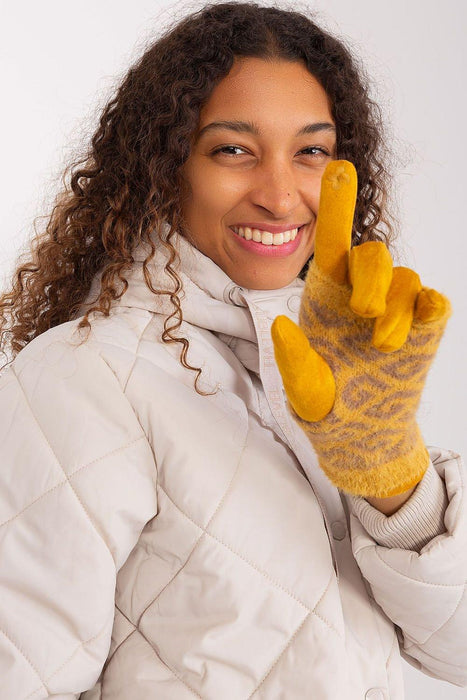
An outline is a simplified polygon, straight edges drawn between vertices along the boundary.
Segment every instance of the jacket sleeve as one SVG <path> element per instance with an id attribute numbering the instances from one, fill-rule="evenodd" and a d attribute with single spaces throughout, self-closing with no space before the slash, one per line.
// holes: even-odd
<path id="1" fill-rule="evenodd" d="M 402 508 L 394 520 L 395 526 L 378 527 L 376 518 L 365 521 L 360 501 L 350 497 L 352 545 L 354 555 L 376 601 L 397 627 L 402 654 L 410 663 L 429 675 L 462 686 L 467 685 L 467 518 L 465 469 L 459 456 L 451 451 L 429 448 L 432 464 L 445 492 L 446 507 L 443 516 L 443 525 L 435 536 L 422 538 L 423 527 L 429 533 L 433 526 L 441 500 L 433 479 L 425 490 L 437 494 L 434 504 L 426 503 L 423 509 L 423 501 L 417 491 Z M 421 547 L 407 544 L 419 540 Z M 431 507 L 433 518 L 426 516 Z"/>
<path id="2" fill-rule="evenodd" d="M 72 698 L 95 684 L 108 654 L 113 623 L 116 574 L 134 546 L 146 522 L 156 515 L 156 467 L 151 447 L 113 371 L 97 352 L 84 345 L 73 347 L 52 329 L 30 343 L 0 375 L 0 642 L 0 700 L 40 700 L 47 697 Z"/>

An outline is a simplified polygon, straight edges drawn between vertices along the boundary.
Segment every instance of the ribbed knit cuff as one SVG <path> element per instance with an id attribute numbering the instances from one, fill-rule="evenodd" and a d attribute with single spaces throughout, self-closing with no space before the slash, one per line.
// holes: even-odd
<path id="1" fill-rule="evenodd" d="M 350 495 L 346 497 L 353 512 L 373 539 L 379 544 L 391 548 L 400 548 L 419 552 L 430 540 L 446 531 L 444 524 L 444 515 L 448 502 L 444 481 L 431 463 L 410 498 L 392 516 L 386 516 L 368 503 L 364 498 Z"/>

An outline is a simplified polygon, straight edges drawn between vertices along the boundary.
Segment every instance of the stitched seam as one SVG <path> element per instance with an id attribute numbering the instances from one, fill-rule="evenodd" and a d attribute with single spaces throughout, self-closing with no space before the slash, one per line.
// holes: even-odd
<path id="1" fill-rule="evenodd" d="M 40 673 L 25 652 L 21 648 L 10 636 L 3 628 L 0 628 L 0 631 L 20 653 L 22 657 L 26 660 L 39 679 L 41 683 L 41 687 L 35 690 L 26 697 L 36 694 L 39 689 L 44 688 L 49 695 L 50 692 L 45 682 L 41 677 Z"/>
<path id="2" fill-rule="evenodd" d="M 263 684 L 286 651 L 289 647 L 292 642 L 299 631 L 303 626 L 305 622 L 309 617 L 309 613 L 307 613 L 302 621 L 288 641 L 283 649 L 277 657 L 252 693 L 248 696 L 248 700 L 250 700 Z"/>
<path id="3" fill-rule="evenodd" d="M 372 547 L 375 551 L 375 553 L 382 563 L 388 568 L 392 571 L 400 576 L 404 579 L 427 585 L 427 586 L 436 587 L 453 588 L 464 587 L 466 582 L 459 583 L 455 584 L 439 583 L 435 583 L 412 577 L 406 574 L 399 571 L 389 564 L 384 559 L 379 552 L 377 546 L 373 545 L 368 545 L 368 548 Z"/>
<path id="4" fill-rule="evenodd" d="M 462 497 L 465 493 L 464 472 L 462 465 L 462 460 L 458 454 L 455 459 L 457 466 L 461 484 L 461 493 Z M 457 509 L 454 520 L 455 520 L 454 526 L 453 530 L 457 528 L 462 517 L 462 510 L 461 506 L 462 498 L 459 501 Z"/>
<path id="5" fill-rule="evenodd" d="M 339 636 L 341 636 L 339 633 L 325 618 L 315 611 L 316 606 L 320 603 L 330 584 L 332 575 L 318 601 L 313 608 L 311 608 L 290 591 L 285 588 L 278 582 L 272 579 L 269 575 L 258 568 L 241 554 L 234 550 L 227 544 L 212 534 L 206 531 L 181 509 L 177 505 L 159 484 L 159 488 L 165 493 L 167 497 L 184 516 L 203 531 L 204 534 L 213 539 L 223 546 L 244 562 L 250 566 L 271 584 L 285 593 L 291 598 L 301 605 L 304 609 L 313 614 L 326 624 Z M 202 534 L 183 566 L 185 566 L 192 554 L 195 548 L 199 543 L 203 536 Z M 162 593 L 162 590 L 151 603 L 147 607 L 144 612 L 153 604 Z M 176 577 L 183 567 L 181 567 L 164 588 L 163 591 L 171 581 Z"/>
<path id="6" fill-rule="evenodd" d="M 136 629 L 136 627 L 133 622 L 131 622 L 118 606 L 119 605 L 115 604 L 115 609 L 132 625 L 133 629 L 124 638 L 113 651 L 112 655 L 108 655 L 103 665 L 101 672 L 101 684 L 103 688 L 104 677 L 106 670 L 111 660 L 118 650 L 125 642 L 132 635 Z"/>
<path id="7" fill-rule="evenodd" d="M 156 478 L 154 480 L 151 476 L 155 491 L 157 491 L 158 477 L 158 465 L 156 456 L 153 447 L 149 438 L 140 422 L 134 406 L 128 398 L 126 393 L 128 384 L 132 375 L 136 362 L 139 357 L 139 349 L 143 338 L 148 328 L 154 321 L 156 317 L 155 313 L 149 312 L 150 316 L 139 337 L 134 354 L 135 356 L 131 368 L 125 381 L 121 383 L 117 375 L 115 375 L 120 384 L 123 392 L 128 401 L 149 445 L 153 456 L 156 474 Z M 99 356 L 109 369 L 111 371 L 115 374 L 115 373 L 111 366 L 100 352 Z M 110 344 L 114 347 L 120 347 L 115 344 Z"/>
<path id="8" fill-rule="evenodd" d="M 125 639 L 118 647 L 118 649 L 136 632 L 144 639 L 156 656 L 161 663 L 189 690 L 197 697 L 202 699 L 202 696 L 197 693 L 197 691 L 190 687 L 174 670 L 167 662 L 163 660 L 139 626 L 135 626 L 133 622 L 118 608 L 121 613 L 128 621 L 128 622 L 134 626 L 134 629 Z M 117 649 L 113 653 L 112 658 L 116 655 Z"/>
<path id="9" fill-rule="evenodd" d="M 121 643 L 114 652 L 114 655 L 123 643 L 131 636 L 137 631 L 149 645 L 163 665 L 167 667 L 180 682 L 184 685 L 197 696 L 201 698 L 201 696 L 195 691 L 179 677 L 171 667 L 162 659 L 153 646 L 142 630 L 130 620 L 126 614 L 116 605 L 115 607 L 122 615 L 134 628 L 132 632 Z"/>
<path id="10" fill-rule="evenodd" d="M 135 627 L 120 645 L 118 645 L 111 657 L 107 659 L 102 670 L 101 680 L 100 699 L 101 700 L 104 698 L 104 692 L 105 688 L 104 688 L 106 680 L 106 672 L 107 668 L 111 661 L 114 657 L 117 651 L 123 644 L 126 641 L 137 631 Z"/>
<path id="11" fill-rule="evenodd" d="M 141 631 L 138 627 L 138 631 L 147 643 L 161 663 L 172 672 L 175 677 L 188 689 L 197 697 L 202 699 L 202 696 L 177 674 L 172 667 L 167 664 L 160 656 L 155 648 Z"/>
<path id="12" fill-rule="evenodd" d="M 448 459 L 456 462 L 460 484 L 460 489 L 461 497 L 457 506 L 454 518 L 454 524 L 453 529 L 457 529 L 459 522 L 462 518 L 462 510 L 461 505 L 465 492 L 464 472 L 462 458 L 451 450 L 446 451 L 451 455 Z M 437 472 L 436 466 L 445 464 L 447 460 L 443 459 L 440 461 L 435 460 L 432 462 Z M 450 501 L 447 505 L 448 509 L 452 501 Z M 446 477 L 442 476 L 442 478 L 444 482 Z M 451 533 L 447 533 L 451 536 Z"/>
<path id="13" fill-rule="evenodd" d="M 123 393 L 127 394 L 126 393 L 127 386 L 132 374 L 134 367 L 139 356 L 139 350 L 142 339 L 148 327 L 152 322 L 153 316 L 150 312 L 150 316 L 140 334 L 135 350 L 133 351 L 134 357 L 132 365 L 128 373 L 126 380 L 122 384 Z"/>
<path id="14" fill-rule="evenodd" d="M 442 623 L 440 625 L 436 630 L 434 630 L 426 640 L 419 645 L 424 646 L 430 641 L 433 636 L 441 631 L 443 627 L 445 627 L 455 615 L 461 603 L 464 596 L 465 590 L 465 586 L 461 592 L 457 605 L 449 617 Z"/>
<path id="15" fill-rule="evenodd" d="M 108 618 L 99 632 L 98 632 L 92 637 L 82 642 L 80 642 L 74 650 L 66 660 L 47 678 L 47 683 L 68 664 L 81 648 L 88 644 L 97 640 L 106 630 L 109 622 L 109 618 Z M 114 614 L 112 609 L 112 619 Z"/>
<path id="16" fill-rule="evenodd" d="M 326 586 L 322 594 L 317 602 L 311 612 L 323 622 L 332 630 L 336 633 L 339 638 L 343 639 L 343 637 L 339 631 L 335 628 L 333 624 L 328 621 L 322 614 L 317 612 L 317 608 L 321 603 L 325 596 L 328 591 L 334 577 L 334 573 L 331 573 L 330 577 Z"/>
<path id="17" fill-rule="evenodd" d="M 260 687 L 271 673 L 273 669 L 289 647 L 295 637 L 306 621 L 310 614 L 308 611 L 304 618 L 293 634 L 289 639 L 286 645 L 277 657 L 270 667 L 269 671 L 264 676 L 256 688 L 249 697 L 250 698 L 258 691 Z M 331 574 L 326 588 L 320 598 L 315 607 L 311 612 L 322 621 L 322 623 L 329 627 L 333 631 L 342 639 L 342 638 L 338 631 L 322 616 L 316 613 L 316 609 L 323 599 L 332 581 L 333 574 Z"/>
<path id="18" fill-rule="evenodd" d="M 403 651 L 423 667 L 428 668 L 430 667 L 421 659 L 412 655 L 411 650 L 415 648 L 417 650 L 422 651 L 425 656 L 438 662 L 441 660 L 423 649 L 423 645 L 415 643 L 411 643 L 403 646 Z M 448 660 L 443 658 L 442 663 L 450 667 L 455 668 L 460 668 L 465 674 L 465 664 L 455 664 Z"/>
<path id="19" fill-rule="evenodd" d="M 49 489 L 28 504 L 20 511 L 10 518 L 0 523 L 0 528 L 10 523 L 32 506 L 49 494 L 67 483 L 69 483 L 71 478 L 73 477 L 82 470 L 101 461 L 118 452 L 126 449 L 140 440 L 145 439 L 144 435 L 132 440 L 124 445 L 109 452 L 95 459 L 90 462 L 79 467 L 67 476 L 65 472 L 66 477 L 65 479 Z"/>
<path id="20" fill-rule="evenodd" d="M 262 571 L 242 555 L 233 549 L 227 544 L 213 534 L 208 532 L 197 523 L 178 506 L 161 486 L 158 487 L 164 492 L 167 497 L 184 516 L 203 531 L 203 533 L 223 546 L 265 578 L 272 584 L 291 597 L 303 607 L 311 613 L 311 609 L 291 592 L 284 588 L 280 583 L 273 580 L 267 573 Z M 201 540 L 201 536 L 196 544 Z"/>
<path id="21" fill-rule="evenodd" d="M 197 547 L 202 538 L 205 533 L 203 532 L 195 543 L 192 549 L 189 553 L 184 563 L 174 574 L 153 599 L 149 602 L 141 613 L 138 620 L 137 626 L 138 629 L 143 617 L 147 611 L 162 594 L 166 589 L 185 567 L 189 561 L 193 553 Z"/>
<path id="22" fill-rule="evenodd" d="M 161 595 L 187 564 L 192 556 L 196 548 L 203 537 L 203 533 L 206 534 L 205 529 L 196 523 L 177 505 L 158 482 L 159 487 L 173 505 L 188 519 L 200 529 L 202 533 L 191 550 L 182 566 L 178 569 L 170 579 L 154 598 L 148 603 L 138 619 L 138 625 L 139 625 L 143 616 L 149 608 Z M 208 526 L 212 520 L 230 488 L 233 481 L 238 471 L 246 446 L 248 437 L 248 432 L 244 444 L 239 457 L 236 467 L 226 490 L 220 499 L 212 515 L 208 522 Z"/>
<path id="23" fill-rule="evenodd" d="M 206 529 L 212 522 L 231 489 L 233 483 L 239 471 L 239 469 L 246 447 L 248 440 L 249 431 L 247 429 L 244 443 L 238 459 L 238 461 L 235 470 L 232 475 L 231 479 L 224 493 L 220 499 L 215 509 L 207 523 L 206 528 L 202 528 L 206 533 Z M 185 513 L 183 514 L 188 517 Z"/>
<path id="24" fill-rule="evenodd" d="M 122 616 L 126 619 L 128 623 L 132 625 L 134 629 L 137 629 L 137 626 L 117 604 L 115 604 L 115 609 L 119 611 Z M 132 632 L 128 635 L 129 637 L 132 633 Z M 114 652 L 115 653 L 116 649 Z"/>
<path id="25" fill-rule="evenodd" d="M 306 614 L 304 618 L 293 634 L 289 639 L 286 645 L 272 664 L 255 690 L 250 694 L 249 699 L 255 693 L 270 673 L 281 657 L 285 652 L 304 623 L 307 618 L 312 614 L 319 618 L 323 624 L 336 634 L 340 639 L 342 637 L 336 628 L 323 616 L 316 612 L 316 607 L 320 604 L 329 588 L 332 580 L 332 573 L 326 587 L 313 610 L 306 608 Z M 155 651 L 151 643 L 139 626 L 142 616 L 141 615 L 137 626 L 118 608 L 121 613 L 128 621 L 132 625 L 133 625 Z M 156 653 L 157 656 L 182 683 L 186 684 L 165 661 Z M 186 686 L 191 690 L 193 690 L 190 686 Z M 201 534 L 200 540 L 203 536 Z M 203 534 L 209 534 L 204 532 Z"/>
<path id="26" fill-rule="evenodd" d="M 105 661 L 100 675 L 101 683 L 100 693 L 99 700 L 101 700 L 104 696 L 104 692 L 105 678 L 108 666 L 117 652 L 120 648 L 137 630 L 135 625 L 128 617 L 118 606 L 115 602 L 115 608 L 125 619 L 133 628 L 130 633 L 126 636 L 114 650 L 112 656 L 107 656 Z"/>
<path id="27" fill-rule="evenodd" d="M 25 399 L 26 404 L 34 420 L 48 445 L 50 450 L 69 485 L 72 492 L 82 508 L 93 529 L 100 539 L 101 539 L 110 555 L 112 560 L 115 564 L 112 553 L 109 546 L 93 521 L 88 511 L 69 480 L 64 468 L 54 452 L 47 437 L 41 427 L 30 405 L 26 394 L 18 377 L 18 384 L 22 391 Z"/>
<path id="28" fill-rule="evenodd" d="M 302 603 L 306 610 L 306 614 L 304 618 L 266 673 L 255 690 L 249 695 L 250 699 L 266 679 L 292 642 L 294 638 L 308 617 L 313 613 L 317 618 L 340 638 L 343 638 L 336 628 L 323 616 L 316 611 L 317 608 L 325 596 L 332 581 L 333 574 L 332 573 L 324 590 L 312 611 Z M 127 620 L 139 633 L 147 642 L 153 650 L 160 661 L 172 672 L 174 676 L 199 697 L 202 697 L 193 689 L 182 680 L 178 675 L 160 656 L 139 626 L 142 618 L 147 609 L 153 604 L 179 572 L 184 568 L 194 550 L 203 536 L 209 534 L 204 530 L 199 539 L 198 539 L 184 564 L 160 592 L 156 598 L 145 608 L 138 621 L 136 626 L 117 605 L 115 606 L 119 611 Z M 178 507 L 166 493 L 169 499 L 178 509 Z M 132 632 L 124 641 L 134 633 Z M 193 522 L 189 516 L 185 516 Z M 165 489 L 160 489 L 165 493 Z M 113 651 L 115 655 L 117 650 Z M 299 599 L 295 598 L 300 603 Z"/>
<path id="29" fill-rule="evenodd" d="M 386 669 L 386 671 L 389 671 L 389 663 L 392 656 L 395 650 L 395 646 L 398 645 L 397 635 L 394 632 L 392 645 L 385 663 Z"/>

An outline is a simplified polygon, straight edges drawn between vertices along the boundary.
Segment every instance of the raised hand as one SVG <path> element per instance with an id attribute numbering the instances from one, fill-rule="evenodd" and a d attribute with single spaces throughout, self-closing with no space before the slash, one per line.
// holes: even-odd
<path id="1" fill-rule="evenodd" d="M 385 243 L 373 241 L 351 248 L 351 235 L 357 188 L 357 177 L 354 166 L 349 161 L 332 161 L 323 175 L 315 244 L 314 259 L 309 267 L 299 315 L 299 326 L 285 316 L 276 317 L 271 329 L 276 359 L 294 416 L 311 441 L 318 455 L 321 467 L 336 486 L 347 492 L 363 496 L 388 497 L 407 491 L 421 479 L 430 461 L 415 416 L 427 372 L 435 354 L 451 309 L 448 299 L 437 291 L 422 286 L 418 275 L 409 268 L 394 266 Z"/>

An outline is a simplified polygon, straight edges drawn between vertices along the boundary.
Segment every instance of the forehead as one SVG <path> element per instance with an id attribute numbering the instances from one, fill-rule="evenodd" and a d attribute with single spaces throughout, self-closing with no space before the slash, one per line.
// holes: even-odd
<path id="1" fill-rule="evenodd" d="M 273 117 L 290 115 L 314 117 L 324 120 L 332 121 L 330 101 L 323 87 L 301 62 L 280 60 L 269 60 L 248 57 L 235 60 L 230 73 L 217 84 L 200 114 L 200 128 L 212 119 L 239 117 L 245 117 L 245 111 L 254 112 L 255 121 L 267 118 L 269 112 Z"/>

